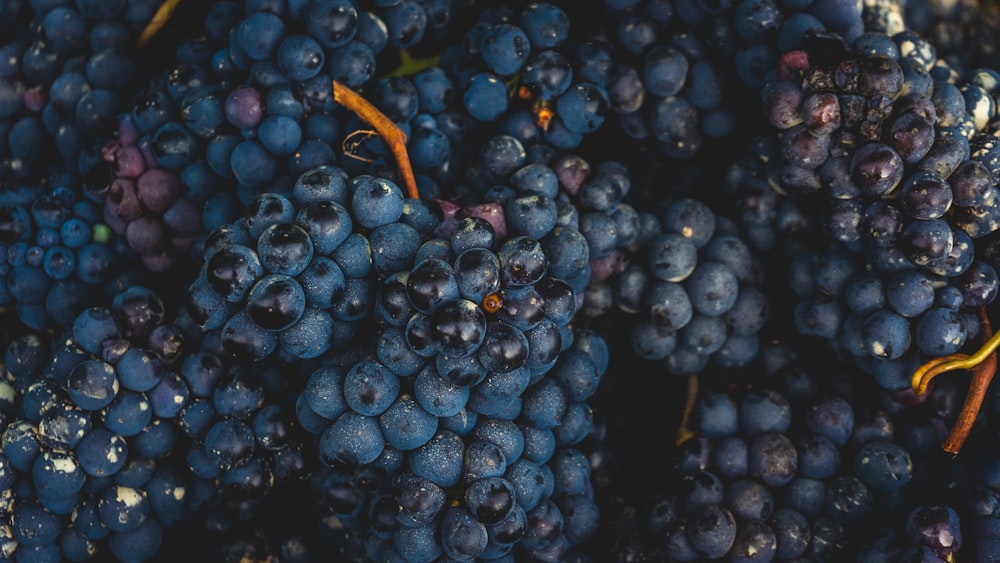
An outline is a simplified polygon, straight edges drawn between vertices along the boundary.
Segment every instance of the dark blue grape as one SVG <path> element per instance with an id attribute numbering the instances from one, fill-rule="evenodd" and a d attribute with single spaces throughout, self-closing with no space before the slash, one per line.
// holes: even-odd
<path id="1" fill-rule="evenodd" d="M 441 545 L 445 554 L 450 557 L 458 559 L 476 558 L 483 554 L 486 548 L 488 540 L 487 530 L 483 523 L 468 510 L 462 507 L 452 507 L 445 510 L 441 525 Z"/>
<path id="2" fill-rule="evenodd" d="M 793 444 L 785 435 L 773 433 L 767 433 L 759 436 L 751 443 L 748 456 L 750 474 L 761 481 L 766 485 L 774 487 L 786 484 L 794 478 L 798 467 L 798 457 Z"/>
<path id="3" fill-rule="evenodd" d="M 118 485 L 109 487 L 100 494 L 97 507 L 102 521 L 112 532 L 126 532 L 138 528 L 147 519 L 150 509 L 146 493 L 140 489 Z"/>
<path id="4" fill-rule="evenodd" d="M 777 550 L 777 539 L 774 530 L 767 524 L 760 520 L 750 520 L 740 526 L 732 548 L 728 556 L 731 561 L 742 563 L 761 560 L 769 560 L 774 557 Z"/>
<path id="5" fill-rule="evenodd" d="M 735 519 L 729 511 L 716 505 L 699 510 L 691 519 L 687 531 L 687 538 L 692 549 L 701 556 L 709 558 L 721 558 L 729 551 L 735 541 L 737 530 Z"/>
<path id="6" fill-rule="evenodd" d="M 900 235 L 900 244 L 908 259 L 915 265 L 919 267 L 935 267 L 941 265 L 952 250 L 954 243 L 954 237 L 951 229 L 943 219 L 930 219 L 928 220 L 916 220 L 909 224 Z"/>
<path id="7" fill-rule="evenodd" d="M 256 246 L 261 265 L 272 274 L 284 274 L 290 276 L 298 275 L 308 266 L 314 254 L 314 246 L 311 239 L 306 231 L 297 225 L 289 223 L 277 223 L 266 228 L 261 234 Z"/>
<path id="8" fill-rule="evenodd" d="M 489 73 L 478 73 L 471 78 L 465 91 L 463 99 L 464 109 L 474 118 L 481 121 L 495 121 L 508 110 L 507 91 L 505 84 L 496 76 Z"/>
<path id="9" fill-rule="evenodd" d="M 70 374 L 68 385 L 68 395 L 73 402 L 82 408 L 89 410 L 99 410 L 110 404 L 114 399 L 117 391 L 118 383 L 114 367 L 100 360 L 87 360 L 77 365 Z"/>
<path id="10" fill-rule="evenodd" d="M 206 273 L 209 285 L 216 293 L 228 302 L 238 302 L 244 300 L 257 280 L 264 272 L 264 267 L 261 263 L 256 252 L 248 247 L 240 245 L 232 245 L 218 251 L 208 260 Z"/>
<path id="11" fill-rule="evenodd" d="M 875 142 L 864 145 L 858 149 L 852 157 L 851 164 L 851 177 L 854 183 L 863 194 L 872 197 L 880 197 L 893 191 L 902 179 L 903 173 L 903 161 L 897 152 L 890 146 Z"/>
<path id="12" fill-rule="evenodd" d="M 306 297 L 301 285 L 294 278 L 281 274 L 270 274 L 261 278 L 251 289 L 247 297 L 246 309 L 251 320 L 264 329 L 276 331 L 287 329 L 300 319 L 306 307 Z"/>
<path id="13" fill-rule="evenodd" d="M 470 301 L 463 299 L 457 299 L 446 303 L 431 316 L 431 335 L 438 343 L 443 353 L 460 357 L 466 356 L 476 351 L 488 336 L 488 328 L 486 316 L 480 308 Z"/>
<path id="14" fill-rule="evenodd" d="M 529 549 L 541 549 L 552 544 L 561 532 L 563 525 L 563 517 L 555 503 L 550 500 L 546 500 L 530 511 L 526 511 L 528 520 L 527 530 L 519 545 Z"/>
<path id="15" fill-rule="evenodd" d="M 529 38 L 532 45 L 537 48 L 549 48 L 557 46 L 567 38 L 570 24 L 569 19 L 565 11 L 556 5 L 546 2 L 539 2 L 528 5 L 520 15 L 520 25 Z"/>
<path id="16" fill-rule="evenodd" d="M 556 99 L 570 88 L 573 80 L 573 69 L 569 61 L 559 51 L 549 50 L 543 50 L 533 54 L 524 65 L 521 79 L 524 86 L 537 98 L 543 100 L 552 100 Z"/>
<path id="17" fill-rule="evenodd" d="M 438 426 L 438 417 L 424 410 L 411 394 L 399 394 L 394 403 L 380 415 L 380 421 L 386 441 L 391 446 L 404 451 L 412 450 L 426 443 L 436 433 Z"/>
<path id="18" fill-rule="evenodd" d="M 266 358 L 277 348 L 277 339 L 274 333 L 257 325 L 245 310 L 240 310 L 232 315 L 221 328 L 222 332 L 221 336 L 223 348 L 229 353 L 239 358 L 250 359 L 257 361 Z"/>
<path id="19" fill-rule="evenodd" d="M 499 75 L 504 76 L 512 75 L 522 68 L 531 53 L 531 44 L 525 32 L 519 27 L 509 24 L 500 24 L 490 29 L 484 37 L 480 49 L 480 53 L 488 68 Z"/>
<path id="20" fill-rule="evenodd" d="M 398 377 L 384 366 L 372 361 L 366 361 L 355 365 L 345 374 L 343 392 L 346 403 L 355 412 L 369 416 L 377 416 L 386 410 L 396 399 L 399 393 L 400 385 Z"/>

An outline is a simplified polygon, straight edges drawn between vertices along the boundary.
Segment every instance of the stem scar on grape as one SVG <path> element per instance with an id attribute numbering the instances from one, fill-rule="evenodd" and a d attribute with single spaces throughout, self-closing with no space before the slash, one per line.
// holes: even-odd
<path id="1" fill-rule="evenodd" d="M 502 308 L 503 304 L 502 298 L 496 293 L 492 293 L 483 298 L 481 305 L 485 312 L 489 314 L 493 314 L 497 312 Z"/>
<path id="2" fill-rule="evenodd" d="M 413 199 L 420 199 L 406 147 L 407 138 L 405 133 L 393 122 L 373 105 L 353 90 L 333 79 L 333 86 L 334 100 L 352 111 L 373 127 L 378 134 L 386 141 L 396 159 L 408 196 Z"/>
<path id="3" fill-rule="evenodd" d="M 537 100 L 531 109 L 536 119 L 536 123 L 543 131 L 548 132 L 549 126 L 553 117 L 555 116 L 555 112 L 551 106 L 551 104 L 544 100 Z"/>
<path id="4" fill-rule="evenodd" d="M 984 343 L 980 349 L 970 355 L 958 353 L 930 360 L 916 369 L 911 380 L 911 387 L 919 395 L 926 393 L 929 384 L 937 376 L 950 371 L 965 369 L 972 369 L 972 378 L 965 401 L 956 421 L 942 447 L 948 453 L 957 454 L 965 443 L 980 410 L 990 383 L 995 375 L 997 364 L 996 350 L 1000 344 L 1000 333 L 993 333 L 985 307 L 981 307 L 978 312 Z"/>
<path id="5" fill-rule="evenodd" d="M 541 98 L 533 99 L 534 95 L 531 89 L 527 86 L 520 83 L 520 75 L 515 75 L 506 83 L 510 97 L 531 102 L 531 112 L 535 118 L 535 122 L 544 132 L 548 132 L 549 126 L 553 117 L 555 116 L 555 112 L 550 101 Z"/>

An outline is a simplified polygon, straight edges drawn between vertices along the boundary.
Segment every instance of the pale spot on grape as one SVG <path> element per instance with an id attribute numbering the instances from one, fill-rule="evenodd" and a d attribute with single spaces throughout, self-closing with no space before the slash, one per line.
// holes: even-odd
<path id="1" fill-rule="evenodd" d="M 116 489 L 116 501 L 129 508 L 132 508 L 139 505 L 143 500 L 143 495 L 138 491 L 130 487 L 118 486 Z"/>
<path id="2" fill-rule="evenodd" d="M 63 473 L 72 473 L 76 471 L 76 465 L 72 459 L 66 458 L 52 460 L 54 470 Z"/>
<path id="3" fill-rule="evenodd" d="M 4 401 L 12 403 L 16 401 L 16 393 L 12 385 L 6 382 L 2 382 L 4 383 L 0 383 L 0 401 Z"/>

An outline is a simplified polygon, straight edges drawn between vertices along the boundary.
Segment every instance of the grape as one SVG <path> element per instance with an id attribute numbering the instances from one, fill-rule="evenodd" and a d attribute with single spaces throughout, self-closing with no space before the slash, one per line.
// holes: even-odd
<path id="1" fill-rule="evenodd" d="M 946 556 L 960 548 L 962 541 L 961 531 L 958 525 L 958 517 L 954 509 L 948 506 L 919 506 L 908 514 L 906 522 L 906 530 L 908 539 L 915 544 L 925 546 L 939 556 Z"/>

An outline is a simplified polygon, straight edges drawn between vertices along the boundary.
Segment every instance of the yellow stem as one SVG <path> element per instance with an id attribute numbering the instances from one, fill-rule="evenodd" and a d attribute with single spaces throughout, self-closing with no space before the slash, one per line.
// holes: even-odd
<path id="1" fill-rule="evenodd" d="M 690 427 L 691 418 L 698 394 L 698 374 L 688 376 L 687 393 L 681 423 L 677 431 L 675 440 L 675 445 L 680 445 L 695 435 L 694 431 Z"/>
<path id="2" fill-rule="evenodd" d="M 137 48 L 140 48 L 147 44 L 157 32 L 164 27 L 179 4 L 182 0 L 166 0 L 158 9 L 151 20 L 143 30 L 137 41 Z"/>
<path id="3" fill-rule="evenodd" d="M 981 348 L 971 355 L 955 354 L 930 360 L 919 367 L 914 373 L 911 380 L 911 386 L 918 395 L 924 394 L 931 380 L 943 373 L 960 369 L 970 369 L 984 362 L 1000 345 L 1000 332 L 996 332 L 984 343 Z"/>
<path id="4" fill-rule="evenodd" d="M 957 454 L 961 450 L 973 427 L 986 396 L 990 384 L 996 372 L 997 362 L 997 353 L 989 353 L 986 358 L 972 369 L 972 377 L 967 395 L 962 408 L 947 438 L 942 445 L 943 450 L 952 454 Z M 978 310 L 983 338 L 990 342 L 993 336 L 988 316 L 984 306 Z"/>

